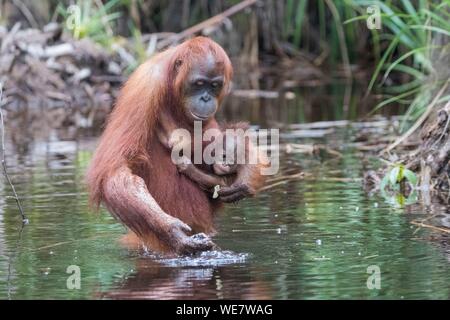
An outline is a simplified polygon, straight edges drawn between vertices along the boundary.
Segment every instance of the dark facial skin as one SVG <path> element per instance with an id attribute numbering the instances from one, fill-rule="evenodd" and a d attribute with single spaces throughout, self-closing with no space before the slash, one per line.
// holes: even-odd
<path id="1" fill-rule="evenodd" d="M 184 87 L 185 105 L 187 116 L 193 120 L 204 121 L 214 116 L 218 108 L 218 97 L 220 96 L 224 83 L 224 79 L 222 72 L 218 71 L 214 63 L 209 63 L 207 62 L 205 66 L 193 69 L 188 77 Z"/>

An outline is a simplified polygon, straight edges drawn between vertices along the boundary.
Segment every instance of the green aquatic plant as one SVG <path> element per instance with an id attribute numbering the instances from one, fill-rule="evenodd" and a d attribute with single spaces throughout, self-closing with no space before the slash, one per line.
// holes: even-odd
<path id="1" fill-rule="evenodd" d="M 402 182 L 408 182 L 413 189 L 416 185 L 418 180 L 416 174 L 412 171 L 406 168 L 405 168 L 403 164 L 396 164 L 389 170 L 388 170 L 386 174 L 381 181 L 380 186 L 380 190 L 385 190 L 388 186 L 394 190 L 400 190 Z"/>
<path id="2" fill-rule="evenodd" d="M 417 194 L 416 187 L 418 180 L 416 174 L 412 171 L 408 169 L 402 164 L 395 164 L 389 169 L 381 181 L 379 186 L 381 193 L 382 197 L 386 200 L 386 202 L 394 207 L 402 208 L 406 205 L 414 204 L 417 200 Z M 406 189 L 407 189 L 405 184 L 408 184 L 411 191 L 407 195 Z"/>

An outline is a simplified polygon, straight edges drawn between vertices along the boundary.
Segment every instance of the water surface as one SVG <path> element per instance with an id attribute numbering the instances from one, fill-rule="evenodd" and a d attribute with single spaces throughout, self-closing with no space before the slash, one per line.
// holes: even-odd
<path id="1" fill-rule="evenodd" d="M 13 199 L 5 198 L 12 192 L 3 179 L 0 187 L 0 299 L 49 299 L 138 298 L 161 299 L 185 298 L 190 299 L 234 299 L 253 298 L 298 299 L 362 298 L 405 299 L 427 298 L 448 299 L 450 295 L 450 254 L 447 235 L 413 225 L 410 221 L 427 218 L 448 227 L 450 223 L 447 207 L 438 203 L 426 208 L 419 203 L 402 208 L 393 206 L 378 194 L 369 195 L 363 190 L 360 178 L 374 162 L 347 143 L 354 133 L 343 127 L 335 133 L 313 142 L 326 143 L 342 153 L 342 157 L 282 153 L 283 172 L 303 171 L 309 173 L 305 179 L 277 186 L 255 197 L 225 208 L 216 219 L 218 233 L 214 240 L 224 251 L 209 252 L 194 258 L 169 259 L 148 253 L 129 250 L 120 246 L 117 241 L 126 230 L 105 211 L 95 214 L 88 211 L 83 176 L 96 142 L 96 137 L 86 137 L 69 140 L 54 139 L 32 142 L 25 152 L 17 152 L 13 144 L 8 144 L 8 167 L 30 222 L 21 232 L 19 212 Z M 81 271 L 81 290 L 68 290 L 66 284 L 69 275 L 65 272 L 70 265 L 79 266 Z M 369 290 L 367 286 L 367 267 L 377 265 L 381 272 L 381 289 Z M 302 143 L 312 143 L 312 140 L 297 140 Z"/>

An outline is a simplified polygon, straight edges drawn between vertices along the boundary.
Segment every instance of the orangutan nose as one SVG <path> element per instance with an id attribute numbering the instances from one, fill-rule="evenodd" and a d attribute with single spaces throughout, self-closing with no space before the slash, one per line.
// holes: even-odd
<path id="1" fill-rule="evenodd" d="M 208 102 L 212 99 L 211 98 L 209 94 L 205 94 L 201 96 L 201 100 L 204 102 Z"/>

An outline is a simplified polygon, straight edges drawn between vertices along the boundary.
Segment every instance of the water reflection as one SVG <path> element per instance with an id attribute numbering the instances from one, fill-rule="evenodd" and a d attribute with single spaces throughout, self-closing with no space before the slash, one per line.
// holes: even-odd
<path id="1" fill-rule="evenodd" d="M 245 266 L 238 264 L 217 266 L 201 265 L 196 267 L 192 266 L 180 266 L 178 262 L 173 262 L 174 265 L 168 266 L 161 262 L 150 259 L 140 258 L 136 260 L 136 272 L 124 279 L 113 289 L 101 295 L 102 298 L 125 299 L 269 299 L 274 295 L 268 287 L 268 283 L 263 281 L 262 277 L 257 277 L 253 276 L 245 270 Z M 239 277 L 239 284 L 234 280 Z M 214 264 L 221 264 L 217 260 Z"/>

